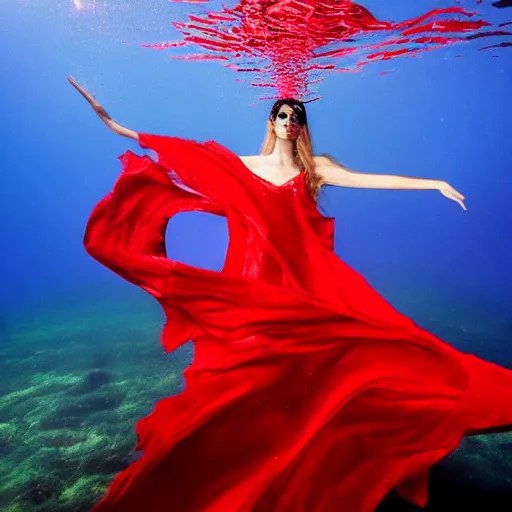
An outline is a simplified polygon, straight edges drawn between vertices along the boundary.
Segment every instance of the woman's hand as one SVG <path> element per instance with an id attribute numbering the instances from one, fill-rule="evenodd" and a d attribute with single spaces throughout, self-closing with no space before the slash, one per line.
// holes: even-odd
<path id="1" fill-rule="evenodd" d="M 99 116 L 105 121 L 111 119 L 106 111 L 94 98 L 94 97 L 83 88 L 78 83 L 72 76 L 68 76 L 67 79 L 70 83 L 87 101 L 92 107 Z"/>
<path id="2" fill-rule="evenodd" d="M 465 197 L 446 182 L 440 182 L 438 189 L 442 195 L 456 202 L 465 210 L 468 210 L 464 204 Z"/>
<path id="3" fill-rule="evenodd" d="M 114 121 L 111 118 L 104 108 L 97 102 L 91 94 L 90 94 L 82 87 L 78 83 L 73 77 L 69 76 L 67 78 L 71 85 L 84 97 L 101 119 L 114 133 L 136 140 L 138 140 L 138 133 L 125 127 Z"/>

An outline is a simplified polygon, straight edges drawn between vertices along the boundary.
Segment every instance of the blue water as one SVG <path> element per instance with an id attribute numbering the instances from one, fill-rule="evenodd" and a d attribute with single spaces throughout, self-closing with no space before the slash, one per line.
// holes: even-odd
<path id="1" fill-rule="evenodd" d="M 270 102 L 257 100 L 262 92 L 236 80 L 238 75 L 215 62 L 186 62 L 169 59 L 167 53 L 145 49 L 139 45 L 177 38 L 170 21 L 182 18 L 195 7 L 163 1 L 98 1 L 96 11 L 76 11 L 71 0 L 5 0 L 0 3 L 0 46 L 2 50 L 0 90 L 2 158 L 0 196 L 2 273 L 0 324 L 4 378 L 2 388 L 6 395 L 38 383 L 46 376 L 69 376 L 68 386 L 78 385 L 83 374 L 103 367 L 113 374 L 105 380 L 107 387 L 116 374 L 135 380 L 158 369 L 164 377 L 172 360 L 160 358 L 159 335 L 161 316 L 157 306 L 147 296 L 97 264 L 84 251 L 81 240 L 87 219 L 96 202 L 110 190 L 121 167 L 115 158 L 127 149 L 141 151 L 134 142 L 111 134 L 66 80 L 69 73 L 92 92 L 115 120 L 137 131 L 172 135 L 199 140 L 215 139 L 240 155 L 257 154 L 263 138 Z M 512 364 L 512 214 L 510 203 L 512 184 L 510 121 L 512 117 L 512 48 L 478 51 L 483 46 L 509 39 L 496 37 L 369 66 L 360 73 L 326 75 L 318 90 L 324 98 L 307 106 L 315 152 L 328 153 L 351 168 L 363 172 L 397 174 L 446 180 L 466 196 L 467 212 L 435 191 L 387 191 L 326 188 L 319 203 L 326 214 L 336 217 L 336 252 L 398 307 L 458 347 L 505 365 Z M 176 218 L 168 229 L 172 257 L 208 268 L 220 269 L 228 237 L 224 219 L 189 213 Z M 62 488 L 79 485 L 80 468 L 71 482 L 54 481 L 37 504 L 37 494 L 22 477 L 18 483 L 5 467 L 0 475 L 11 480 L 12 488 L 0 490 L 5 511 L 60 510 Z M 27 427 L 27 411 L 19 400 L 14 413 L 0 419 L 0 455 L 21 465 L 25 476 L 35 467 L 43 467 L 32 451 L 41 446 L 38 415 L 30 421 L 37 440 L 20 452 L 11 442 L 4 447 L 2 433 Z M 397 20 L 417 16 L 432 8 L 459 4 L 434 0 L 384 2 L 371 0 L 361 2 L 379 18 Z M 126 394 L 141 408 L 126 420 L 125 434 L 155 398 L 179 390 L 179 371 L 174 381 L 159 388 L 155 396 Z M 497 23 L 512 20 L 512 9 L 497 9 L 485 0 L 481 6 L 466 0 L 463 5 L 477 8 L 484 19 Z M 92 428 L 91 417 L 109 408 L 101 405 L 69 428 Z M 33 413 L 45 405 L 38 401 L 26 405 Z M 173 356 L 184 367 L 188 354 Z M 57 446 L 73 446 L 79 441 L 67 439 Z M 47 400 L 56 400 L 53 387 Z"/>

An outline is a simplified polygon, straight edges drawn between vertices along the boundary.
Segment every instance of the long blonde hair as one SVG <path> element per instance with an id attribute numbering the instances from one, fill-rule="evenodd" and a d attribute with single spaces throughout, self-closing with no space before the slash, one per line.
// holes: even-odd
<path id="1" fill-rule="evenodd" d="M 297 162 L 305 173 L 306 182 L 309 191 L 314 200 L 317 201 L 323 182 L 321 178 L 316 172 L 311 138 L 308 128 L 306 111 L 303 103 L 297 100 L 290 98 L 277 100 L 272 107 L 269 118 L 267 122 L 267 130 L 261 150 L 261 155 L 268 155 L 274 150 L 276 142 L 276 136 L 274 130 L 274 125 L 278 112 L 282 105 L 286 104 L 290 106 L 298 117 L 301 124 L 300 128 L 300 132 L 294 146 L 294 156 Z"/>

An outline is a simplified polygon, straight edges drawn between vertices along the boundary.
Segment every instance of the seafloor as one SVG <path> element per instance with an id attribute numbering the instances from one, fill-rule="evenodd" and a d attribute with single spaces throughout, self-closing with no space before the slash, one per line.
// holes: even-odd
<path id="1" fill-rule="evenodd" d="M 149 413 L 157 399 L 179 392 L 183 384 L 181 373 L 190 360 L 192 350 L 188 345 L 170 355 L 164 356 L 158 341 L 163 318 L 157 304 L 145 294 L 126 286 L 121 294 L 91 293 L 64 297 L 37 309 L 29 306 L 2 323 L 0 403 L 0 509 L 5 512 L 86 512 L 101 497 L 113 475 L 124 468 L 130 461 L 135 443 L 134 426 L 137 419 Z M 512 511 L 512 432 L 466 438 L 457 451 L 436 466 L 431 473 L 429 506 L 424 510 L 434 512 L 465 510 Z M 511 328 L 510 319 L 487 301 L 478 304 L 432 291 L 388 288 L 387 297 L 404 312 L 413 316 L 415 320 L 459 348 L 506 366 L 512 366 Z M 379 512 L 412 512 L 421 510 L 390 494 L 379 507 Z"/>

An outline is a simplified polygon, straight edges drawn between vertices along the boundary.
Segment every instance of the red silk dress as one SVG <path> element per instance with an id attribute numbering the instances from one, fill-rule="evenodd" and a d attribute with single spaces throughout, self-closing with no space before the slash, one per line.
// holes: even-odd
<path id="1" fill-rule="evenodd" d="M 128 152 L 121 157 L 123 171 L 112 191 L 95 208 L 88 223 L 84 241 L 87 251 L 105 266 L 151 294 L 162 306 L 167 320 L 161 338 L 167 352 L 193 339 L 195 360 L 185 372 L 186 385 L 183 393 L 159 401 L 151 414 L 137 422 L 136 429 L 142 456 L 114 478 L 105 496 L 92 510 L 102 512 L 372 512 L 391 489 L 420 506 L 426 505 L 428 476 L 431 466 L 456 448 L 465 434 L 512 424 L 512 371 L 456 350 L 399 313 L 333 252 L 333 220 L 322 216 L 308 193 L 303 172 L 279 187 L 253 174 L 234 153 L 212 141 L 203 143 L 175 138 L 140 134 L 140 145 L 156 152 L 158 161 Z M 193 210 L 226 216 L 230 241 L 222 272 L 202 269 L 167 259 L 164 238 L 167 221 L 176 213 Z"/>

